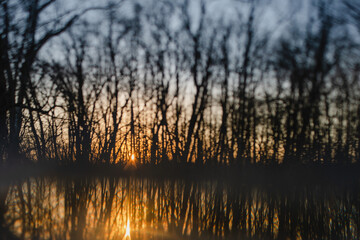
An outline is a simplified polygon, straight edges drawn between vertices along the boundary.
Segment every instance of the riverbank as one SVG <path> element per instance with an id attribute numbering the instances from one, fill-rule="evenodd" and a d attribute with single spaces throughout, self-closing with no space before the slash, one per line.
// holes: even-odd
<path id="1" fill-rule="evenodd" d="M 212 180 L 223 181 L 230 184 L 288 185 L 319 184 L 347 184 L 358 183 L 360 180 L 360 164 L 340 165 L 315 165 L 317 164 L 305 165 L 287 166 L 283 165 L 267 166 L 261 165 L 239 166 L 202 166 L 191 164 L 175 164 L 159 165 L 155 166 L 151 165 L 143 165 L 131 168 L 126 168 L 120 165 L 111 165 L 69 166 L 30 164 L 24 165 L 16 165 L 0 168 L 0 181 L 4 183 L 25 178 L 42 176 L 46 177 L 50 177 L 54 176 L 59 177 L 84 178 L 89 177 L 127 177 L 152 178 L 162 180 L 172 179 L 193 181 Z"/>

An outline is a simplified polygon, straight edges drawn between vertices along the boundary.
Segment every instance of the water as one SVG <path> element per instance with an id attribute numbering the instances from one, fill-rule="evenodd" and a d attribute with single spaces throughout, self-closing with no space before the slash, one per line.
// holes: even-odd
<path id="1" fill-rule="evenodd" d="M 264 186 L 215 181 L 199 181 L 161 180 L 138 178 L 85 178 L 79 179 L 32 178 L 10 185 L 2 193 L 6 192 L 5 211 L 4 218 L 5 224 L 13 234 L 22 239 L 124 239 L 127 224 L 131 239 L 330 239 L 360 239 L 360 190 L 357 184 L 349 186 L 308 185 L 280 187 L 272 185 Z"/>

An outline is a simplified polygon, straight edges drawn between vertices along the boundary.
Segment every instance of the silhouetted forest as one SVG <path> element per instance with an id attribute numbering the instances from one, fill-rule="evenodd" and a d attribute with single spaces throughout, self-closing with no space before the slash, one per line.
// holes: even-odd
<path id="1" fill-rule="evenodd" d="M 70 4 L 47 1 L 32 0 L 28 1 L 1 1 L 0 128 L 0 154 L 2 163 L 8 165 L 26 162 L 87 165 L 97 163 L 113 165 L 125 163 L 134 155 L 137 164 L 190 163 L 201 165 L 225 165 L 321 163 L 349 164 L 360 160 L 360 107 L 359 54 L 360 4 L 355 1 L 312 1 L 287 4 L 287 9 L 281 11 L 281 3 L 260 1 L 234 2 L 222 8 L 216 2 L 206 1 L 193 2 L 187 1 L 112 1 L 72 9 Z"/>
<path id="2" fill-rule="evenodd" d="M 104 1 L 0 0 L 0 239 L 131 239 L 155 239 L 355 239 L 360 237 L 360 199 L 359 195 L 360 141 L 360 2 L 351 0 L 222 0 L 110 0 Z"/>

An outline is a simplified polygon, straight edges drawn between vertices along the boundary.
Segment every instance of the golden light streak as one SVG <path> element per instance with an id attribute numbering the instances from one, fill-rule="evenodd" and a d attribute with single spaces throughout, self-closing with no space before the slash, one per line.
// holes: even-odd
<path id="1" fill-rule="evenodd" d="M 126 232 L 124 237 L 123 240 L 130 239 L 131 239 L 130 232 L 130 223 L 129 218 L 127 221 Z"/>

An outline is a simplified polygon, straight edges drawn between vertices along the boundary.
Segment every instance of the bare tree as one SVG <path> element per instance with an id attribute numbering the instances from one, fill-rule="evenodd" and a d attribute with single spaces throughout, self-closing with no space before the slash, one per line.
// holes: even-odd
<path id="1" fill-rule="evenodd" d="M 50 18 L 44 22 L 43 16 L 50 7 L 54 4 L 54 0 L 43 1 L 33 0 L 33 1 L 10 3 L 10 1 L 1 1 L 1 8 L 2 24 L 1 31 L 1 87 L 0 91 L 2 96 L 6 96 L 7 100 L 1 102 L 2 115 L 0 119 L 1 148 L 2 154 L 6 146 L 7 158 L 13 162 L 20 161 L 20 133 L 23 123 L 23 110 L 25 106 L 27 91 L 30 87 L 31 72 L 38 53 L 49 40 L 65 31 L 67 29 L 89 9 L 84 10 L 80 12 L 76 11 L 65 12 L 57 18 Z M 19 15 L 23 16 L 21 20 L 15 17 Z"/>

